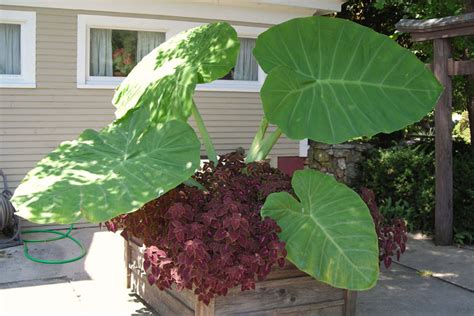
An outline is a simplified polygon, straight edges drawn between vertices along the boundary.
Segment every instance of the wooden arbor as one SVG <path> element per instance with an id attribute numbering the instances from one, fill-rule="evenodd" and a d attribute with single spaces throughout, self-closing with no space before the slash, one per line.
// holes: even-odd
<path id="1" fill-rule="evenodd" d="M 398 22 L 396 26 L 399 31 L 410 33 L 413 41 L 425 41 L 432 40 L 434 45 L 434 57 L 432 68 L 435 75 L 445 89 L 436 106 L 435 111 L 435 176 L 436 180 L 435 195 L 435 242 L 439 245 L 447 245 L 452 244 L 453 238 L 453 183 L 452 150 L 452 93 L 451 76 L 458 75 L 474 75 L 474 61 L 454 61 L 451 57 L 451 49 L 450 38 L 462 36 L 474 35 L 474 13 L 468 13 L 463 15 L 426 20 L 410 20 L 404 19 Z"/>

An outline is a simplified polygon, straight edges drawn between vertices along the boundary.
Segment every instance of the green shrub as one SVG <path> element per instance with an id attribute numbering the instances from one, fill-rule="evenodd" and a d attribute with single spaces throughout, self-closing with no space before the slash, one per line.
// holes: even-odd
<path id="1" fill-rule="evenodd" d="M 413 218 L 415 211 L 412 207 L 410 207 L 409 203 L 404 200 L 400 200 L 395 202 L 389 197 L 380 204 L 379 209 L 380 212 L 384 217 L 387 222 L 389 222 L 397 218 L 402 218 L 406 220 L 408 218 Z M 406 224 L 408 231 L 414 231 L 413 223 L 407 221 Z"/>
<path id="2" fill-rule="evenodd" d="M 414 211 L 396 214 L 406 219 L 408 228 L 430 231 L 434 224 L 434 186 L 435 182 L 434 175 L 434 154 L 424 146 L 403 147 L 398 146 L 385 149 L 375 149 L 366 153 L 367 159 L 363 160 L 360 166 L 360 186 L 364 186 L 374 190 L 378 199 L 378 203 L 382 206 L 384 216 L 390 217 L 388 209 L 393 208 L 394 203 L 400 205 L 400 203 L 406 205 L 405 210 L 413 209 Z M 390 205 L 387 205 L 387 201 L 390 201 Z"/>
<path id="3" fill-rule="evenodd" d="M 434 232 L 435 182 L 434 143 L 423 143 L 418 145 L 397 146 L 386 149 L 374 149 L 366 153 L 366 159 L 360 163 L 360 176 L 356 186 L 365 186 L 375 191 L 382 214 L 388 218 L 400 216 L 406 219 L 409 230 L 421 230 L 425 232 Z M 455 234 L 458 242 L 471 242 L 474 234 L 474 163 L 471 150 L 467 144 L 455 141 L 453 153 L 454 191 L 453 197 Z"/>
<path id="4" fill-rule="evenodd" d="M 471 138 L 469 126 L 469 122 L 468 113 L 467 111 L 463 111 L 461 114 L 460 119 L 454 126 L 453 131 L 453 137 L 458 139 L 467 143 L 471 143 Z"/>
<path id="5" fill-rule="evenodd" d="M 454 217 L 455 235 L 459 235 L 455 239 L 460 243 L 470 243 L 474 242 L 473 238 L 474 234 L 474 155 L 469 145 L 461 142 L 459 143 L 455 143 L 454 149 L 453 170 L 454 174 L 453 185 L 453 197 Z"/>

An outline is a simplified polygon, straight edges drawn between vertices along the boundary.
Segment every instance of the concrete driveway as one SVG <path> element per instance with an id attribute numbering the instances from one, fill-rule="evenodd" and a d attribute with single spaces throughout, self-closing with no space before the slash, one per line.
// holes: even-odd
<path id="1" fill-rule="evenodd" d="M 123 241 L 120 236 L 95 227 L 74 230 L 72 235 L 83 242 L 89 251 L 85 259 L 73 263 L 61 265 L 47 265 L 34 263 L 24 258 L 22 246 L 0 250 L 0 315 L 154 315 L 153 311 L 125 287 L 125 268 L 123 258 Z M 383 269 L 377 286 L 369 291 L 359 293 L 357 311 L 359 315 L 474 315 L 474 251 L 455 247 L 437 247 L 428 239 L 418 236 L 411 236 L 406 254 L 401 258 L 401 264 L 394 263 L 390 270 Z M 36 257 L 52 259 L 65 259 L 78 255 L 78 250 L 68 239 L 51 243 L 31 245 L 30 253 Z"/>
<path id="2" fill-rule="evenodd" d="M 125 287 L 125 266 L 123 258 L 124 250 L 124 240 L 118 235 L 95 227 L 76 229 L 71 234 L 88 248 L 88 255 L 83 259 L 73 263 L 58 265 L 50 265 L 34 263 L 23 256 L 23 246 L 0 250 L 0 315 L 131 315 L 154 315 L 153 311 Z M 80 252 L 76 245 L 67 239 L 53 242 L 40 244 L 30 244 L 30 254 L 38 258 L 51 259 L 65 259 L 77 256 Z M 28 235 L 28 238 L 39 238 L 39 235 Z M 46 238 L 51 236 L 42 235 Z"/>
<path id="3" fill-rule="evenodd" d="M 430 238 L 420 235 L 411 235 L 406 252 L 401 258 L 400 263 L 394 263 L 389 270 L 382 268 L 380 278 L 375 288 L 359 293 L 357 307 L 358 315 L 451 315 L 474 315 L 474 248 L 461 248 L 449 246 L 439 247 L 434 245 Z"/>

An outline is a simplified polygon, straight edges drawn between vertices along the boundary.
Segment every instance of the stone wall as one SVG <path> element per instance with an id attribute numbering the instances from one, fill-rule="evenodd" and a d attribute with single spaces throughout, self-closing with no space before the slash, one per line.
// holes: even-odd
<path id="1" fill-rule="evenodd" d="M 347 184 L 352 185 L 357 177 L 358 173 L 357 163 L 363 158 L 363 153 L 373 147 L 372 145 L 364 143 L 346 143 L 333 145 L 329 145 L 315 142 L 310 142 L 310 147 L 308 155 L 308 163 L 309 167 L 333 175 L 337 180 Z"/>

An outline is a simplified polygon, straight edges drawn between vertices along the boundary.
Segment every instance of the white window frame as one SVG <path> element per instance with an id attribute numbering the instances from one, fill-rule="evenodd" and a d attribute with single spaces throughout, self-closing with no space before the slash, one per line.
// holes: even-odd
<path id="1" fill-rule="evenodd" d="M 93 15 L 78 15 L 77 58 L 77 88 L 94 89 L 114 89 L 123 81 L 124 77 L 90 76 L 90 28 L 96 28 L 120 30 L 146 31 L 159 32 L 165 33 L 165 39 L 167 40 L 174 35 L 187 29 L 203 25 L 204 23 L 169 20 L 148 19 L 142 18 L 133 18 Z M 201 91 L 230 91 L 253 92 L 259 92 L 265 78 L 265 74 L 259 66 L 258 75 L 258 81 L 228 80 L 217 80 L 211 83 L 197 85 L 196 90 Z M 263 28 L 242 26 L 234 26 L 237 32 L 239 37 L 254 38 L 267 29 Z"/>
<path id="2" fill-rule="evenodd" d="M 24 11 L 0 10 L 0 23 L 19 24 L 21 28 L 20 48 L 21 52 L 20 60 L 21 64 L 21 72 L 19 75 L 7 74 L 0 74 L 0 88 L 36 88 L 36 12 Z"/>
<path id="3" fill-rule="evenodd" d="M 124 77 L 90 76 L 90 29 L 95 28 L 121 30 L 143 31 L 160 32 L 165 33 L 165 40 L 167 40 L 175 34 L 187 29 L 201 25 L 201 23 L 176 21 L 170 20 L 164 20 L 137 18 L 118 17 L 94 15 L 78 15 L 77 58 L 77 88 L 98 89 L 114 89 L 123 81 Z"/>
<path id="4" fill-rule="evenodd" d="M 308 152 L 309 148 L 310 148 L 308 138 L 299 141 L 299 157 L 308 157 Z"/>

